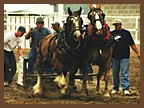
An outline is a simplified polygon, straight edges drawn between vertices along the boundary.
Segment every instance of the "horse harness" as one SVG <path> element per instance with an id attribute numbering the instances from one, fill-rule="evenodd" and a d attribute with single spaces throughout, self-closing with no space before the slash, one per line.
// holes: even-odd
<path id="1" fill-rule="evenodd" d="M 88 25 L 86 29 L 87 33 L 86 37 L 90 40 L 88 41 L 92 41 L 96 43 L 95 46 L 96 47 L 98 48 L 98 54 L 101 55 L 103 54 L 103 48 L 105 48 L 113 45 L 113 37 L 111 36 L 109 28 L 107 24 L 105 23 L 104 22 L 105 33 L 106 31 L 106 36 L 102 38 L 97 36 L 96 36 L 95 32 L 95 28 L 92 24 Z"/>
<path id="2" fill-rule="evenodd" d="M 57 49 L 56 49 L 59 54 L 66 54 L 77 55 L 79 50 L 80 50 L 81 41 L 79 40 L 78 39 L 78 43 L 76 47 L 75 48 L 71 48 L 71 47 L 68 43 L 66 37 L 65 30 L 63 30 L 58 34 L 57 39 Z"/>

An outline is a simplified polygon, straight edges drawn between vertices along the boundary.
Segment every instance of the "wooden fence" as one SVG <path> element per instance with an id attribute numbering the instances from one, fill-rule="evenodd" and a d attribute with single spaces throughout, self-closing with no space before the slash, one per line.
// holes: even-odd
<path id="1" fill-rule="evenodd" d="M 4 15 L 4 33 L 6 33 L 10 31 L 16 31 L 19 26 L 25 26 L 26 28 L 27 33 L 31 27 L 35 27 L 36 25 L 35 23 L 38 16 L 34 16 L 22 15 L 24 16 L 17 15 L 13 14 L 15 15 L 8 15 L 6 12 Z M 140 44 L 140 17 L 138 16 L 106 16 L 106 20 L 112 31 L 114 28 L 112 26 L 112 21 L 113 23 L 114 19 L 118 18 L 122 20 L 123 22 L 123 26 L 131 32 L 134 39 L 136 43 L 136 44 Z M 41 16 L 44 18 L 45 26 L 45 27 L 49 27 L 47 28 L 51 29 L 51 22 L 55 21 L 59 21 L 62 27 L 62 21 L 64 18 L 65 20 L 67 15 L 64 15 L 61 20 L 60 20 L 56 18 L 59 18 L 57 14 L 51 14 L 53 15 Z M 30 48 L 30 40 L 25 40 L 23 35 L 23 37 L 22 37 L 24 41 L 23 40 L 23 44 L 22 47 L 25 48 Z M 87 15 L 82 15 L 83 21 L 84 19 L 84 24 L 88 22 L 86 22 Z"/>

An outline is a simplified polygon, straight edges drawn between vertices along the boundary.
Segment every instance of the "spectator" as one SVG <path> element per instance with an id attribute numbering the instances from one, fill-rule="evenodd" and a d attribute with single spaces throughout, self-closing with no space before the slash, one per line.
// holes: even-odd
<path id="1" fill-rule="evenodd" d="M 22 26 L 20 26 L 17 31 L 18 32 L 11 32 L 7 33 L 4 37 L 4 86 L 10 86 L 12 82 L 14 76 L 16 72 L 17 67 L 16 66 L 16 61 L 13 51 L 13 49 L 17 47 L 18 45 L 18 53 L 20 57 L 23 57 L 23 51 L 21 47 L 21 43 L 22 43 L 21 37 L 23 36 L 26 31 L 24 27 Z"/>
<path id="2" fill-rule="evenodd" d="M 25 35 L 26 40 L 27 39 L 30 39 L 31 37 L 31 43 L 30 45 L 31 49 L 28 56 L 29 57 L 28 66 L 28 74 L 34 74 L 34 69 L 33 71 L 34 65 L 35 61 L 36 63 L 36 58 L 38 53 L 38 49 L 40 41 L 46 36 L 52 33 L 51 32 L 49 29 L 48 29 L 44 27 L 44 22 L 42 17 L 38 17 L 36 21 L 36 27 L 34 28 L 30 28 L 29 32 Z M 52 71 L 50 66 L 48 69 L 48 71 Z"/>
<path id="3" fill-rule="evenodd" d="M 57 38 L 57 45 L 58 49 L 62 49 L 63 45 L 63 36 L 65 32 L 64 33 L 65 30 L 61 27 L 59 22 L 56 21 L 56 22 L 51 23 L 52 27 L 54 31 L 54 34 Z"/>
<path id="4" fill-rule="evenodd" d="M 60 26 L 59 22 L 53 22 L 55 23 L 51 23 L 53 30 L 55 31 L 54 34 L 56 34 L 60 33 L 60 32 L 62 29 Z"/>
<path id="5" fill-rule="evenodd" d="M 110 33 L 112 34 L 114 39 L 114 43 L 112 57 L 112 64 L 113 80 L 113 89 L 111 93 L 112 94 L 114 94 L 118 92 L 119 90 L 119 85 L 120 83 L 119 78 L 121 81 L 121 86 L 125 95 L 130 95 L 129 86 L 130 86 L 129 71 L 129 66 L 130 50 L 130 46 L 137 55 L 140 60 L 140 54 L 138 50 L 130 33 L 128 30 L 122 28 L 122 21 L 120 19 L 116 19 L 113 24 L 115 26 L 115 30 L 114 30 Z M 120 74 L 122 75 L 119 75 Z"/>

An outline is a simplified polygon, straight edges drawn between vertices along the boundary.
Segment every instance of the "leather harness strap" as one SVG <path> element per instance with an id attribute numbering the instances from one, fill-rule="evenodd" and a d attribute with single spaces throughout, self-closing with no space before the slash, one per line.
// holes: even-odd
<path id="1" fill-rule="evenodd" d="M 108 40 L 110 36 L 110 30 L 109 29 L 108 24 L 107 24 L 104 22 L 105 27 L 107 32 L 107 34 L 104 38 L 104 40 Z M 88 27 L 88 34 L 91 38 L 92 37 L 94 28 L 92 24 L 91 23 Z"/>
<path id="2" fill-rule="evenodd" d="M 107 34 L 105 38 L 103 39 L 108 40 L 110 36 L 110 31 L 108 25 L 109 24 L 107 24 L 104 22 L 105 27 L 107 31 Z"/>

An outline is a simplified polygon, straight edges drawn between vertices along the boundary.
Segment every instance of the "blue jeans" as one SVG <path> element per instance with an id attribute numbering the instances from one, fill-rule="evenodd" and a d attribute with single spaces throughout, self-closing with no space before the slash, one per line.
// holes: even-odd
<path id="1" fill-rule="evenodd" d="M 34 63 L 36 62 L 37 52 L 36 48 L 32 48 L 34 49 L 31 49 L 28 55 L 29 59 L 28 64 L 28 73 L 33 74 L 34 72 L 33 67 L 34 69 Z"/>
<path id="2" fill-rule="evenodd" d="M 36 61 L 37 55 L 38 53 L 36 49 L 31 49 L 31 52 L 30 50 L 28 57 L 29 55 L 28 68 L 28 73 L 30 74 L 34 74 L 34 68 L 33 70 L 34 66 L 34 65 Z M 44 67 L 44 71 L 48 73 L 52 73 L 52 67 L 50 66 L 48 66 L 47 62 Z"/>
<path id="3" fill-rule="evenodd" d="M 114 59 L 113 57 L 112 62 L 112 66 L 113 80 L 113 85 L 115 86 L 112 88 L 118 91 L 119 90 L 120 80 L 121 82 L 121 86 L 123 90 L 129 90 L 130 81 L 129 76 L 129 59 Z"/>
<path id="4" fill-rule="evenodd" d="M 10 84 L 11 84 L 14 76 L 16 72 L 16 60 L 13 52 L 9 52 L 4 50 L 4 81 L 6 81 Z"/>

